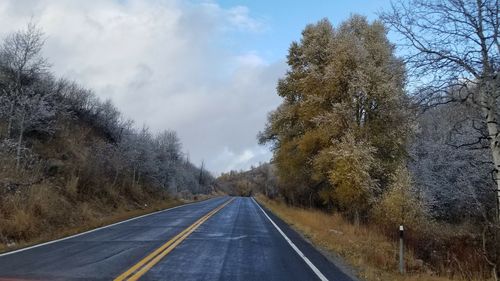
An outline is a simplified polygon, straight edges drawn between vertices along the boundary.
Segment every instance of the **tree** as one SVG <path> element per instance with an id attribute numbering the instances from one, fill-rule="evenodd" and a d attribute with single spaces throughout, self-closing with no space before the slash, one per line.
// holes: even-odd
<path id="1" fill-rule="evenodd" d="M 44 42 L 42 31 L 36 27 L 33 23 L 30 23 L 25 30 L 19 31 L 7 37 L 0 50 L 0 79 L 2 82 L 2 115 L 7 117 L 8 120 L 6 138 L 10 138 L 15 128 L 17 129 L 16 167 L 19 168 L 23 146 L 23 142 L 24 136 L 27 130 L 37 126 L 40 131 L 49 127 L 37 125 L 47 125 L 53 119 L 56 114 L 57 103 L 54 96 L 56 84 L 48 74 L 48 65 L 45 59 L 41 56 L 41 52 Z"/>
<path id="2" fill-rule="evenodd" d="M 175 131 L 164 130 L 155 137 L 156 147 L 156 159 L 158 167 L 159 174 L 157 177 L 162 187 L 166 189 L 172 187 L 174 192 L 178 192 L 175 174 L 176 172 L 176 167 L 182 165 L 181 160 L 182 155 L 181 150 L 181 144 L 179 139 Z"/>
<path id="3" fill-rule="evenodd" d="M 319 166 L 327 166 L 328 180 L 334 188 L 325 189 L 321 191 L 320 196 L 327 202 L 332 200 L 339 203 L 341 210 L 346 210 L 348 214 L 352 215 L 356 225 L 359 225 L 360 218 L 360 214 L 367 211 L 371 204 L 372 199 L 378 188 L 378 182 L 370 173 L 375 163 L 374 155 L 375 149 L 370 144 L 363 141 L 356 140 L 352 133 L 348 132 L 339 140 L 334 140 L 331 146 L 321 151 L 319 155 L 315 158 L 315 165 Z M 325 168 L 321 167 L 320 170 Z"/>
<path id="4" fill-rule="evenodd" d="M 12 113 L 12 120 L 16 123 L 18 136 L 17 138 L 16 167 L 19 168 L 20 164 L 24 138 L 25 135 L 28 130 L 35 131 L 43 131 L 51 133 L 52 123 L 54 121 L 57 111 L 57 106 L 54 102 L 54 92 L 50 84 L 46 89 L 44 83 L 51 83 L 47 80 L 42 80 L 28 88 L 24 88 L 22 92 L 22 96 L 17 96 L 14 109 Z"/>
<path id="5" fill-rule="evenodd" d="M 392 175 L 393 179 L 392 182 L 388 190 L 377 203 L 374 209 L 374 218 L 381 226 L 385 227 L 388 233 L 392 233 L 399 225 L 404 225 L 406 229 L 415 230 L 425 232 L 428 225 L 426 225 L 429 221 L 427 217 L 427 210 L 420 199 L 418 193 L 412 181 L 412 175 L 407 169 L 402 166 L 395 171 L 396 172 Z"/>
<path id="6" fill-rule="evenodd" d="M 41 74 L 47 69 L 47 64 L 44 58 L 41 57 L 40 52 L 44 44 L 43 37 L 43 33 L 33 23 L 29 23 L 26 30 L 19 31 L 7 37 L 2 46 L 0 52 L 1 70 L 3 85 L 2 93 L 6 98 L 9 120 L 7 130 L 8 137 L 10 137 L 10 131 L 12 127 L 13 119 L 13 115 L 16 105 L 17 99 L 24 96 L 24 92 L 29 85 Z"/>
<path id="7" fill-rule="evenodd" d="M 381 15 L 383 21 L 392 27 L 402 38 L 401 46 L 404 50 L 405 60 L 413 77 L 421 83 L 413 88 L 417 89 L 419 99 L 429 105 L 468 101 L 479 109 L 483 115 L 482 122 L 487 129 L 487 138 L 494 165 L 494 176 L 497 187 L 496 200 L 500 201 L 500 134 L 498 120 L 498 98 L 500 94 L 500 45 L 499 41 L 500 27 L 499 12 L 500 6 L 498 0 L 411 0 L 406 2 L 400 1 L 393 5 L 391 10 Z M 453 96 L 447 93 L 452 89 L 461 91 L 462 94 Z M 500 216 L 500 204 L 498 204 L 496 217 Z"/>
<path id="8" fill-rule="evenodd" d="M 482 148 L 488 141 L 484 140 L 474 145 L 460 146 L 462 145 L 476 142 L 484 132 L 484 128 L 476 127 L 477 119 L 481 118 L 481 113 L 475 108 L 463 103 L 451 103 L 428 109 L 417 117 L 417 131 L 409 146 L 410 160 L 407 165 L 412 176 L 418 197 L 426 206 L 432 216 L 438 220 L 453 223 L 461 223 L 467 221 L 478 223 L 483 223 L 488 220 L 488 211 L 494 209 L 495 200 L 491 195 L 491 155 L 487 153 L 487 148 Z"/>
<path id="9" fill-rule="evenodd" d="M 381 14 L 382 20 L 401 36 L 401 44 L 407 65 L 414 82 L 412 88 L 418 101 L 428 106 L 459 102 L 475 107 L 482 115 L 480 120 L 469 118 L 469 124 L 475 128 L 484 128 L 484 132 L 475 141 L 459 144 L 460 148 L 481 145 L 483 140 L 487 140 L 493 164 L 493 177 L 496 184 L 496 208 L 490 210 L 487 219 L 494 218 L 496 225 L 494 242 L 494 247 L 489 247 L 490 253 L 485 253 L 485 259 L 492 267 L 493 277 L 497 280 L 500 257 L 500 248 L 497 242 L 500 237 L 500 143 L 499 118 L 500 74 L 500 45 L 499 41 L 500 27 L 499 13 L 500 7 L 498 0 L 411 0 L 400 1 L 393 5 L 391 10 Z M 483 235 L 483 243 L 487 244 Z M 452 92 L 459 93 L 450 96 Z"/>
<path id="10" fill-rule="evenodd" d="M 408 127 L 405 108 L 406 97 L 403 89 L 405 76 L 403 63 L 394 56 L 394 48 L 387 39 L 385 26 L 377 20 L 370 24 L 364 17 L 354 15 L 335 29 L 326 19 L 314 25 L 308 25 L 303 32 L 301 42 L 292 42 L 287 60 L 290 68 L 286 75 L 278 84 L 278 93 L 283 99 L 283 103 L 270 115 L 265 130 L 258 136 L 261 143 L 272 143 L 274 152 L 274 160 L 282 192 L 290 201 L 302 204 L 323 201 L 349 211 L 353 216 L 367 210 L 372 200 L 366 197 L 377 196 L 377 186 L 382 190 L 390 183 L 390 176 L 406 153 L 405 149 Z M 348 161 L 359 161 L 358 156 L 374 160 L 366 165 L 354 166 Z M 359 172 L 359 180 L 348 180 L 351 168 Z"/>
<path id="11" fill-rule="evenodd" d="M 304 29 L 300 43 L 293 41 L 289 49 L 288 62 L 290 69 L 285 77 L 278 82 L 278 94 L 283 98 L 283 102 L 278 109 L 269 115 L 267 127 L 259 136 L 259 143 L 272 143 L 274 151 L 274 162 L 277 168 L 277 174 L 280 182 L 281 192 L 287 200 L 293 203 L 305 204 L 307 198 L 311 199 L 325 182 L 322 178 L 318 180 L 311 177 L 312 167 L 311 159 L 318 151 L 321 146 L 328 142 L 328 136 L 321 136 L 322 131 L 314 123 L 313 119 L 319 110 L 324 110 L 329 107 L 328 101 L 321 97 L 327 97 L 328 92 L 325 88 L 326 74 L 326 68 L 331 60 L 332 54 L 333 27 L 328 20 L 324 19 L 315 24 L 310 24 Z"/>

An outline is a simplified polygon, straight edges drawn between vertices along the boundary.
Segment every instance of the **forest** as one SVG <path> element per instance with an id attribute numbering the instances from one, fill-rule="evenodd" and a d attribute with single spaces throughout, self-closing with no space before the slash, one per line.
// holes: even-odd
<path id="1" fill-rule="evenodd" d="M 192 164 L 182 150 L 182 144 L 175 131 L 167 130 L 154 134 L 146 126 L 138 127 L 130 120 L 125 119 L 111 101 L 101 101 L 90 89 L 71 81 L 56 77 L 51 73 L 50 61 L 41 55 L 46 35 L 35 24 L 29 23 L 27 27 L 6 37 L 0 46 L 0 246 L 14 246 L 19 243 L 59 236 L 65 228 L 81 230 L 101 223 L 103 217 L 123 214 L 137 209 L 152 210 L 163 206 L 176 198 L 191 199 L 198 194 L 210 194 L 213 190 L 213 176 L 208 172 Z"/>
<path id="2" fill-rule="evenodd" d="M 460 277 L 466 280 L 498 279 L 500 260 L 498 194 L 500 181 L 498 171 L 500 150 L 498 118 L 500 84 L 499 1 L 436 1 L 415 0 L 394 2 L 391 10 L 382 12 L 379 19 L 370 22 L 365 16 L 354 15 L 335 27 L 327 18 L 306 26 L 299 41 L 291 43 L 287 57 L 288 71 L 277 83 L 277 92 L 283 102 L 269 114 L 265 128 L 257 137 L 259 142 L 274 151 L 272 160 L 248 171 L 231 171 L 218 178 L 218 184 L 236 194 L 248 196 L 260 193 L 291 206 L 338 214 L 355 226 L 368 227 L 372 232 L 383 233 L 392 241 L 396 241 L 398 225 L 404 225 L 408 234 L 408 247 L 429 270 L 440 276 Z"/>

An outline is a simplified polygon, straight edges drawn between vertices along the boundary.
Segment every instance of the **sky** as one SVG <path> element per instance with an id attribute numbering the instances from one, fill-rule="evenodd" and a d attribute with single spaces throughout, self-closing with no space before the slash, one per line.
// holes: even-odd
<path id="1" fill-rule="evenodd" d="M 206 167 L 216 175 L 231 170 L 243 170 L 269 160 L 273 156 L 268 147 L 257 145 L 256 134 L 264 128 L 268 113 L 282 102 L 276 92 L 277 81 L 287 71 L 286 56 L 290 42 L 299 40 L 304 26 L 326 17 L 336 26 L 354 13 L 365 15 L 370 19 L 376 19 L 376 13 L 390 6 L 389 0 L 312 0 L 308 1 L 264 0 L 243 1 L 223 0 L 202 1 L 194 0 L 0 0 L 0 39 L 24 27 L 31 19 L 45 32 L 46 40 L 44 51 L 55 75 L 75 81 L 92 90 L 102 99 L 111 99 L 124 116 L 134 120 L 137 127 L 147 126 L 154 132 L 169 129 L 177 132 L 183 144 L 183 150 L 195 165 L 204 161 Z"/>

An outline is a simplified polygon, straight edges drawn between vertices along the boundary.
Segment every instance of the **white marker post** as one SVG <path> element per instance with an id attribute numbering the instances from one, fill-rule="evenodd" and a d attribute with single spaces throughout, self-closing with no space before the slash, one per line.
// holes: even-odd
<path id="1" fill-rule="evenodd" d="M 401 274 L 403 274 L 405 273 L 404 266 L 404 229 L 403 225 L 400 225 L 399 230 L 400 243 L 399 260 L 399 270 Z"/>

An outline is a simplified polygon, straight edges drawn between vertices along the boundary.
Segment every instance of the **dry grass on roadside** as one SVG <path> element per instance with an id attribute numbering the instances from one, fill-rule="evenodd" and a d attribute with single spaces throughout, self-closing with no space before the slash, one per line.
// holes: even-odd
<path id="1" fill-rule="evenodd" d="M 436 276 L 420 264 L 413 256 L 411 252 L 406 255 L 406 263 L 409 274 L 402 276 L 397 272 L 398 260 L 398 251 L 397 244 L 390 241 L 382 234 L 365 226 L 354 226 L 337 214 L 327 214 L 320 211 L 290 207 L 283 203 L 269 199 L 264 196 L 257 196 L 257 200 L 319 247 L 329 252 L 338 254 L 358 271 L 358 275 L 361 279 L 371 281 L 433 281 L 464 280 L 460 278 L 453 279 Z"/>
<path id="2" fill-rule="evenodd" d="M 91 202 L 80 202 L 76 206 L 65 202 L 65 197 L 56 193 L 50 188 L 40 186 L 35 188 L 29 195 L 21 197 L 17 195 L 5 199 L 0 212 L 0 236 L 7 234 L 20 238 L 15 241 L 0 241 L 0 252 L 9 251 L 35 244 L 72 235 L 78 233 L 138 216 L 169 208 L 191 202 L 204 200 L 220 195 L 203 195 L 190 199 L 174 199 L 150 200 L 148 206 L 124 205 L 116 209 L 102 208 L 97 201 Z"/>

